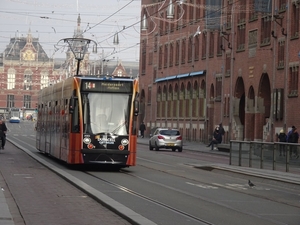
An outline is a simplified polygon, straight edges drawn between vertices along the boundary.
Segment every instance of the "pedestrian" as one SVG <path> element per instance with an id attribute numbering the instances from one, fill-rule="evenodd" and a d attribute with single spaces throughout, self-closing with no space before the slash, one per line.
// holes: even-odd
<path id="1" fill-rule="evenodd" d="M 5 145 L 6 139 L 6 135 L 7 129 L 6 125 L 2 119 L 0 121 L 0 134 L 1 144 L 2 142 L 0 149 L 2 148 L 3 150 Z"/>
<path id="2" fill-rule="evenodd" d="M 219 127 L 216 127 L 213 134 L 213 138 L 208 146 L 207 144 L 207 147 L 210 147 L 211 145 L 211 150 L 215 149 L 214 148 L 214 145 L 217 144 L 221 143 L 222 141 L 222 135 L 220 131 L 219 133 Z"/>
<path id="3" fill-rule="evenodd" d="M 146 127 L 143 121 L 140 126 L 140 129 L 141 137 L 144 138 L 144 132 L 146 129 Z"/>
<path id="4" fill-rule="evenodd" d="M 281 129 L 279 135 L 277 137 L 279 142 L 286 142 L 287 136 L 283 129 Z M 280 157 L 281 155 L 282 157 L 282 153 L 284 157 L 285 155 L 285 145 L 283 144 L 279 144 Z"/>
<path id="5" fill-rule="evenodd" d="M 224 128 L 221 122 L 219 125 L 219 131 L 222 136 L 223 134 L 224 136 L 225 132 Z"/>
<path id="6" fill-rule="evenodd" d="M 288 141 L 286 142 L 293 143 L 298 143 L 299 137 L 299 133 L 297 132 L 297 128 L 294 126 L 292 126 L 292 129 L 288 132 L 286 140 Z M 297 146 L 295 145 L 291 145 L 290 150 L 291 148 L 290 155 L 291 156 L 293 152 L 295 157 L 296 158 L 298 159 L 299 157 L 297 149 Z"/>

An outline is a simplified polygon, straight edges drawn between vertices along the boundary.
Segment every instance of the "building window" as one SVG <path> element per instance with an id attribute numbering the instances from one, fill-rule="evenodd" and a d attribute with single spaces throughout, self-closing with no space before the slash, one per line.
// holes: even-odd
<path id="1" fill-rule="evenodd" d="M 195 7 L 196 9 L 196 21 L 199 21 L 200 19 L 200 10 L 205 7 Z M 200 0 L 196 0 L 196 6 L 199 6 L 200 4 Z"/>
<path id="2" fill-rule="evenodd" d="M 171 43 L 170 46 L 170 54 L 169 63 L 169 67 L 172 67 L 173 65 L 174 50 L 174 43 Z"/>
<path id="3" fill-rule="evenodd" d="M 24 101 L 23 107 L 25 107 L 27 109 L 31 108 L 31 96 L 29 95 L 24 95 L 23 103 Z"/>
<path id="4" fill-rule="evenodd" d="M 279 0 L 279 12 L 284 12 L 286 9 L 287 4 L 286 6 L 286 0 Z"/>
<path id="5" fill-rule="evenodd" d="M 197 116 L 198 118 L 199 112 L 199 94 L 198 85 L 196 81 L 193 88 L 192 99 L 192 117 L 196 118 Z"/>
<path id="6" fill-rule="evenodd" d="M 294 38 L 299 38 L 299 21 L 300 17 L 299 16 L 299 12 L 300 8 L 298 4 L 300 3 L 298 2 L 297 4 L 295 1 L 295 5 L 294 3 L 292 8 L 291 23 L 291 36 L 292 40 Z"/>
<path id="7" fill-rule="evenodd" d="M 199 107 L 200 105 L 199 115 L 202 119 L 203 118 L 206 116 L 206 85 L 204 81 L 202 81 L 200 90 L 199 95 Z"/>
<path id="8" fill-rule="evenodd" d="M 202 59 L 205 59 L 206 57 L 206 49 L 207 41 L 207 37 L 206 33 L 203 34 L 202 43 Z"/>
<path id="9" fill-rule="evenodd" d="M 176 48 L 175 61 L 175 65 L 179 65 L 179 56 L 180 50 L 179 52 L 180 48 L 180 42 L 178 39 L 176 42 Z"/>
<path id="10" fill-rule="evenodd" d="M 195 46 L 194 50 L 195 48 L 195 54 L 194 52 L 195 56 L 195 59 L 193 60 L 198 61 L 199 59 L 199 48 L 200 44 L 199 46 L 200 41 L 199 36 L 198 34 L 195 38 L 195 44 L 194 42 Z"/>
<path id="11" fill-rule="evenodd" d="M 179 96 L 179 117 L 183 118 L 185 115 L 185 109 L 184 111 L 185 107 L 185 89 L 183 84 L 181 84 L 181 86 Z"/>
<path id="12" fill-rule="evenodd" d="M 169 89 L 169 90 L 167 94 L 168 94 L 167 97 L 167 116 L 168 118 L 172 118 L 174 116 L 172 115 L 173 109 L 173 97 L 172 99 L 173 95 L 172 87 L 170 84 Z"/>
<path id="13" fill-rule="evenodd" d="M 162 46 L 159 46 L 159 57 L 158 61 L 159 59 L 158 64 L 158 69 L 162 69 L 162 63 L 163 51 Z"/>
<path id="14" fill-rule="evenodd" d="M 162 108 L 161 113 L 162 117 L 165 117 L 163 118 L 167 117 L 167 90 L 166 86 L 163 87 L 162 98 L 162 104 L 161 102 Z"/>
<path id="15" fill-rule="evenodd" d="M 193 51 L 193 36 L 191 36 L 190 38 L 189 36 L 188 47 L 188 61 L 189 63 L 192 62 L 192 57 L 193 53 L 192 49 Z"/>
<path id="16" fill-rule="evenodd" d="M 249 31 L 249 41 L 248 46 L 249 48 L 253 48 L 257 47 L 257 30 L 253 30 Z"/>
<path id="17" fill-rule="evenodd" d="M 146 40 L 143 40 L 142 43 L 142 54 L 141 58 L 142 56 L 141 63 L 141 68 L 142 66 L 141 70 L 141 74 L 144 75 L 145 75 L 146 71 Z"/>
<path id="18" fill-rule="evenodd" d="M 222 98 L 222 74 L 218 75 L 216 77 L 216 96 L 215 101 L 219 101 L 220 102 Z"/>
<path id="19" fill-rule="evenodd" d="M 41 89 L 42 89 L 48 86 L 49 82 L 49 79 L 48 72 L 44 71 L 41 73 Z"/>
<path id="20" fill-rule="evenodd" d="M 152 92 L 152 88 L 150 85 L 148 88 L 148 92 L 147 101 L 148 105 L 151 105 L 151 100 Z"/>
<path id="21" fill-rule="evenodd" d="M 194 7 L 195 9 L 194 5 L 191 4 L 189 7 L 189 19 L 191 25 L 194 21 Z"/>
<path id="22" fill-rule="evenodd" d="M 278 62 L 277 69 L 283 69 L 284 67 L 284 62 L 285 60 L 284 61 L 285 56 L 284 58 L 285 54 L 284 56 L 285 48 L 285 42 L 284 40 L 280 40 L 278 43 Z"/>
<path id="23" fill-rule="evenodd" d="M 221 49 L 222 45 L 222 39 L 221 32 L 218 32 L 217 47 L 217 56 L 221 56 L 222 54 L 222 47 Z"/>
<path id="24" fill-rule="evenodd" d="M 291 65 L 289 69 L 289 97 L 297 97 L 298 95 L 298 84 L 299 68 L 299 64 L 293 65 Z"/>
<path id="25" fill-rule="evenodd" d="M 231 53 L 227 53 L 226 55 L 225 68 L 225 76 L 230 76 L 231 74 Z"/>
<path id="26" fill-rule="evenodd" d="M 149 57 L 148 55 L 148 65 L 152 65 L 153 63 L 153 52 L 152 51 L 148 53 Z"/>
<path id="27" fill-rule="evenodd" d="M 30 70 L 25 70 L 24 75 L 24 90 L 32 90 L 32 71 Z"/>
<path id="28" fill-rule="evenodd" d="M 15 106 L 15 104 L 14 95 L 7 95 L 7 108 L 14 108 Z"/>
<path id="29" fill-rule="evenodd" d="M 168 64 L 168 55 L 169 57 L 168 48 L 168 44 L 165 44 L 164 49 L 164 68 L 167 68 Z"/>
<path id="30" fill-rule="evenodd" d="M 181 64 L 184 64 L 186 61 L 186 40 L 185 37 L 182 41 L 181 52 Z"/>
<path id="31" fill-rule="evenodd" d="M 283 95 L 284 93 L 284 89 L 274 89 L 273 94 L 273 111 L 274 119 L 277 120 L 281 120 L 283 119 L 283 115 L 284 107 L 283 109 L 284 101 Z"/>
<path id="32" fill-rule="evenodd" d="M 158 36 L 156 33 L 154 40 L 154 46 L 153 51 L 156 52 L 157 52 L 158 48 Z"/>
<path id="33" fill-rule="evenodd" d="M 210 37 L 209 52 L 209 56 L 210 58 L 214 57 L 214 33 L 212 32 L 210 32 Z"/>
<path id="34" fill-rule="evenodd" d="M 179 90 L 179 89 L 177 85 L 176 84 L 175 89 L 173 95 L 173 117 L 177 118 L 178 116 L 179 101 L 178 100 L 179 92 L 178 94 Z"/>
<path id="35" fill-rule="evenodd" d="M 245 30 L 246 25 L 244 22 L 243 24 L 239 24 L 237 28 L 237 51 L 244 51 L 245 49 L 246 29 Z"/>
<path id="36" fill-rule="evenodd" d="M 186 101 L 186 108 L 185 106 L 186 110 L 185 115 L 187 117 L 191 117 L 192 115 L 192 95 L 193 91 L 191 85 L 191 83 L 188 83 L 187 89 L 186 92 L 185 103 Z"/>
<path id="37" fill-rule="evenodd" d="M 161 19 L 159 22 L 159 34 L 162 36 L 164 33 L 164 20 Z M 161 16 L 160 14 L 161 18 L 164 18 L 164 12 L 161 12 Z"/>
<path id="38" fill-rule="evenodd" d="M 231 29 L 232 17 L 232 1 L 229 0 L 228 3 L 227 8 L 226 23 L 226 29 Z"/>
<path id="39" fill-rule="evenodd" d="M 7 89 L 14 89 L 15 87 L 15 79 L 16 81 L 15 74 L 15 69 L 9 68 L 11 69 L 8 69 L 7 84 Z"/>
<path id="40" fill-rule="evenodd" d="M 153 83 L 155 83 L 155 81 L 157 78 L 157 67 L 153 67 Z"/>
<path id="41" fill-rule="evenodd" d="M 265 16 L 264 16 L 261 21 L 261 45 L 264 46 L 269 45 L 270 43 L 271 27 L 271 16 L 269 15 Z"/>
<path id="42" fill-rule="evenodd" d="M 123 72 L 120 68 L 117 72 L 117 76 L 119 77 L 123 76 Z"/>
<path id="43" fill-rule="evenodd" d="M 158 88 L 157 99 L 157 118 L 160 118 L 161 116 L 162 102 L 162 98 L 161 100 L 162 96 L 162 93 L 160 87 Z"/>
<path id="44" fill-rule="evenodd" d="M 256 12 L 254 7 L 255 3 L 256 0 L 249 0 L 249 21 L 253 21 L 258 19 L 258 12 Z"/>

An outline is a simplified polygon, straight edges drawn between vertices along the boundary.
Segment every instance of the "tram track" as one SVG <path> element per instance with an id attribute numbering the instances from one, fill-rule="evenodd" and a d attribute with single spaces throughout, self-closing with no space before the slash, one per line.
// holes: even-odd
<path id="1" fill-rule="evenodd" d="M 197 222 L 197 223 L 205 225 L 216 225 L 213 223 L 198 217 L 179 209 L 164 203 L 128 188 L 124 186 L 100 177 L 92 172 L 85 171 L 86 174 L 119 190 L 135 196 L 145 201 L 155 204 L 159 206 L 167 209 L 180 215 Z M 217 205 L 241 214 L 262 219 L 267 219 L 262 216 L 248 212 L 244 210 L 238 210 L 225 204 L 206 198 L 202 196 L 192 194 L 179 189 L 150 180 L 133 174 L 124 170 L 119 171 L 128 176 L 130 176 L 143 181 L 169 189 L 173 191 L 179 192 L 184 195 L 204 201 L 211 204 Z M 268 221 L 277 224 L 281 224 L 274 220 L 268 219 Z M 260 198 L 263 196 L 253 195 L 249 195 L 251 196 L 260 197 Z M 275 201 L 278 203 L 285 204 L 284 202 Z M 271 199 L 265 198 L 267 201 Z M 244 194 L 246 192 L 240 192 Z M 174 174 L 169 173 L 173 176 Z M 187 179 L 189 178 L 184 177 Z"/>
<path id="2" fill-rule="evenodd" d="M 183 211 L 171 206 L 154 199 L 139 193 L 124 186 L 107 180 L 99 177 L 89 172 L 85 172 L 86 174 L 91 176 L 113 187 L 123 191 L 140 198 L 151 203 L 153 203 L 161 207 L 163 207 L 167 209 L 185 217 L 189 219 L 191 219 L 197 222 L 200 222 L 200 224 L 207 225 L 214 225 L 216 224 L 207 221 Z M 133 175 L 129 174 L 123 171 L 122 171 L 124 174 L 135 177 L 136 178 L 142 179 L 143 178 Z M 146 181 L 150 182 L 149 180 Z"/>
<path id="3" fill-rule="evenodd" d="M 300 208 L 300 205 L 284 201 L 282 200 L 284 199 L 276 199 L 268 197 L 265 195 L 258 194 L 250 192 L 243 191 L 242 189 L 234 189 L 234 191 L 254 197 L 262 198 L 263 199 L 282 204 L 289 206 Z M 199 180 L 193 179 L 190 177 L 185 176 L 178 174 L 170 172 L 171 171 L 157 169 L 152 167 L 140 164 L 139 166 L 141 166 L 145 168 L 150 169 L 154 171 L 158 171 L 169 175 L 180 177 L 186 179 L 188 179 L 193 182 L 199 182 Z M 216 172 L 216 173 L 220 172 L 227 176 L 229 174 L 233 176 L 237 173 L 225 171 L 225 173 L 219 169 L 215 169 L 213 167 L 205 166 L 196 168 L 196 169 L 201 169 L 206 170 L 212 172 L 214 169 Z M 201 184 L 207 185 L 209 186 L 213 185 L 219 188 L 228 189 L 232 190 L 232 186 L 226 186 L 219 184 L 216 183 L 212 184 L 212 183 L 201 180 Z M 274 185 L 270 187 L 271 188 L 276 191 L 284 192 L 286 194 L 290 193 L 290 189 L 289 188 L 281 187 L 281 190 L 275 189 Z M 182 165 L 188 168 L 193 168 L 195 169 L 195 167 L 191 165 L 186 165 L 184 164 Z M 252 176 L 241 175 L 241 177 L 244 176 L 246 181 L 250 176 L 250 180 Z M 295 198 L 297 198 L 298 194 L 295 194 Z M 134 176 L 136 175 L 130 174 L 127 175 Z M 270 188 L 268 184 L 267 188 Z M 194 197 L 198 197 L 196 196 L 191 196 Z M 207 199 L 203 199 L 201 200 L 205 200 Z M 190 195 L 189 193 L 186 194 Z M 139 178 L 142 179 L 144 178 Z"/>

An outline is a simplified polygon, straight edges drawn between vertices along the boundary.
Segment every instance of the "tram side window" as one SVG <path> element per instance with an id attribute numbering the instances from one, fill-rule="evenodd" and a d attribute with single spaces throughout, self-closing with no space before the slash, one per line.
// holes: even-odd
<path id="1" fill-rule="evenodd" d="M 70 106 L 72 106 L 72 113 L 71 111 L 72 116 L 71 131 L 73 133 L 78 133 L 80 132 L 79 115 L 78 98 L 71 98 L 70 102 Z"/>

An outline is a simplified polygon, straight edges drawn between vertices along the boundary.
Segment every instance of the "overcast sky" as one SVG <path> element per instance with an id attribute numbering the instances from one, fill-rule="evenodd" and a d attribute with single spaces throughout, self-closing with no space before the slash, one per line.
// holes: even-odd
<path id="1" fill-rule="evenodd" d="M 81 28 L 84 32 L 84 38 L 90 39 L 98 43 L 98 54 L 91 54 L 90 59 L 102 59 L 103 50 L 105 59 L 122 59 L 122 61 L 139 61 L 139 43 L 141 0 L 42 0 L 0 0 L 0 53 L 4 52 L 5 48 L 9 44 L 10 38 L 17 36 L 26 37 L 30 29 L 34 38 L 38 38 L 41 44 L 49 57 L 58 58 L 65 58 L 65 50 L 62 45 L 61 39 L 73 37 L 74 31 L 77 26 L 77 18 L 79 13 L 81 18 Z M 118 32 L 119 40 L 119 45 L 113 45 L 113 39 L 116 32 Z M 58 47 L 58 51 L 54 46 Z"/>

